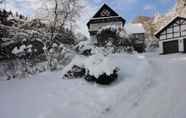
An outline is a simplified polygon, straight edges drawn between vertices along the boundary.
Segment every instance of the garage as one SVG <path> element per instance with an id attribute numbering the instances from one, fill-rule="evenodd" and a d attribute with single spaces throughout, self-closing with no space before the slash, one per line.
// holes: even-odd
<path id="1" fill-rule="evenodd" d="M 174 41 L 163 42 L 163 52 L 164 54 L 175 53 L 179 52 L 179 48 L 177 47 L 179 47 L 178 42 L 178 40 L 174 40 Z M 186 42 L 186 41 L 185 40 L 185 42 Z M 185 43 L 184 44 L 185 46 Z"/>
<path id="2" fill-rule="evenodd" d="M 186 17 L 184 17 L 176 16 L 166 24 L 156 32 L 155 33 L 156 38 L 159 39 L 160 54 L 179 53 L 178 52 L 180 52 L 180 53 L 185 52 L 186 54 Z"/>

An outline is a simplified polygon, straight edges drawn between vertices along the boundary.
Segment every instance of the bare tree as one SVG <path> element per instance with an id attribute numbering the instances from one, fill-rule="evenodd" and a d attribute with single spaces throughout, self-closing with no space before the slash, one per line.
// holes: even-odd
<path id="1" fill-rule="evenodd" d="M 43 4 L 44 8 L 41 9 L 41 12 L 44 11 L 44 18 L 42 15 L 42 19 L 43 19 L 49 24 L 48 26 L 49 30 L 48 30 L 50 34 L 50 41 L 48 42 L 53 42 L 56 33 L 61 33 L 65 28 L 69 28 L 71 30 L 72 26 L 75 24 L 76 20 L 79 15 L 79 13 L 82 7 L 81 3 L 83 2 L 80 0 L 42 0 L 44 5 Z"/>
<path id="2" fill-rule="evenodd" d="M 66 27 L 70 27 L 75 23 L 76 19 L 79 15 L 79 12 L 82 7 L 81 4 L 81 0 L 43 0 L 45 3 L 45 7 L 44 9 L 47 15 L 47 16 L 43 18 L 48 21 L 49 27 L 49 31 L 50 37 L 48 41 L 46 41 L 46 54 L 49 66 L 49 68 L 51 64 L 52 66 L 52 60 L 53 60 L 50 56 L 50 51 L 53 46 L 54 42 L 57 42 L 53 40 L 55 40 L 56 34 L 62 33 L 61 31 L 65 29 Z M 55 53 L 57 53 L 56 51 Z M 56 46 L 55 47 L 56 49 Z"/>

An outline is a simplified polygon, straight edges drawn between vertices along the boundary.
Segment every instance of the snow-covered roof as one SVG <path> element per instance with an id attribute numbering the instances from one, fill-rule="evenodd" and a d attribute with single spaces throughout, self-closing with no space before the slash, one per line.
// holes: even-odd
<path id="1" fill-rule="evenodd" d="M 129 23 L 125 25 L 125 29 L 128 34 L 134 34 L 141 33 L 145 33 L 145 30 L 143 24 L 139 23 Z"/>

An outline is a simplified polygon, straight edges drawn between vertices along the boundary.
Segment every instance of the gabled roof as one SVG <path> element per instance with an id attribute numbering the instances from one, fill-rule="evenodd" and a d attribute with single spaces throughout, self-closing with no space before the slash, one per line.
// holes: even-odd
<path id="1" fill-rule="evenodd" d="M 111 19 L 115 19 L 117 22 L 118 20 L 123 22 L 124 25 L 126 20 L 121 17 L 110 7 L 106 4 L 103 4 L 101 7 L 96 13 L 89 21 L 89 22 L 87 23 L 88 27 L 91 22 L 99 21 L 97 20 L 102 21 L 102 19 L 107 19 L 107 21 L 111 21 Z M 110 16 L 102 16 L 101 14 L 103 10 L 108 10 L 110 12 L 109 15 Z"/>
<path id="2" fill-rule="evenodd" d="M 128 34 L 134 34 L 145 33 L 145 30 L 143 24 L 139 23 L 128 23 L 127 25 L 126 23 L 125 29 Z"/>
<path id="3" fill-rule="evenodd" d="M 175 17 L 171 19 L 168 23 L 163 26 L 157 31 L 153 34 L 156 36 L 165 29 L 173 22 L 178 19 L 182 19 L 186 20 L 186 18 L 184 17 L 179 16 L 175 16 Z"/>
<path id="4" fill-rule="evenodd" d="M 113 9 L 106 4 L 103 4 L 96 14 L 93 16 L 93 18 L 104 17 L 100 15 L 102 11 L 106 9 L 107 10 L 110 12 L 110 16 L 119 16 Z"/>

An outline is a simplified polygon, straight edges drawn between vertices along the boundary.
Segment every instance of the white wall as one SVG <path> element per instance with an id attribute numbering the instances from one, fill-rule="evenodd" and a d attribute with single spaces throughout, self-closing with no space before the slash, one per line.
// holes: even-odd
<path id="1" fill-rule="evenodd" d="M 101 29 L 101 28 L 106 26 L 110 26 L 123 27 L 122 25 L 124 24 L 121 22 L 110 22 L 108 23 L 98 23 L 90 24 L 90 28 L 89 31 L 97 31 Z"/>
<path id="2" fill-rule="evenodd" d="M 184 43 L 183 39 L 180 39 L 179 42 L 179 52 L 183 52 L 184 50 Z"/>

